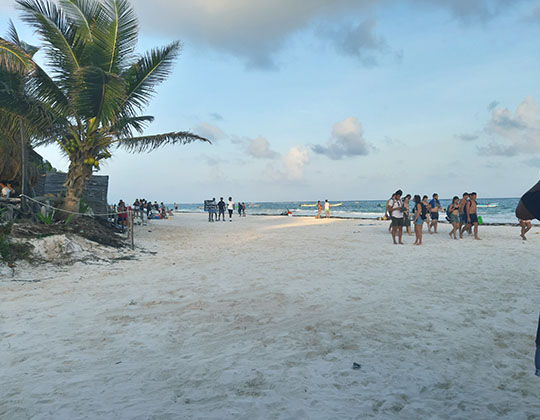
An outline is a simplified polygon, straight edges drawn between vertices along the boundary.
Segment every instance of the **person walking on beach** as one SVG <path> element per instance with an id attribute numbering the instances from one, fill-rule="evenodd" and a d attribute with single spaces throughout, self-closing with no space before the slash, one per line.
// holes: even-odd
<path id="1" fill-rule="evenodd" d="M 437 228 L 439 217 L 439 211 L 441 208 L 440 203 L 438 199 L 438 194 L 434 193 L 432 197 L 432 199 L 429 203 L 431 211 L 430 215 L 431 217 L 431 226 L 433 229 L 433 233 L 437 234 Z"/>
<path id="2" fill-rule="evenodd" d="M 477 200 L 476 202 L 477 195 L 474 191 L 470 195 L 470 199 L 466 206 L 467 218 L 467 227 L 473 227 L 474 235 L 474 240 L 481 240 L 478 236 L 478 227 L 477 204 Z"/>
<path id="3" fill-rule="evenodd" d="M 226 205 L 224 201 L 223 197 L 220 197 L 220 200 L 217 205 L 218 207 L 218 216 L 217 220 L 219 221 L 221 217 L 224 223 L 225 221 L 225 207 Z"/>
<path id="4" fill-rule="evenodd" d="M 459 216 L 459 197 L 454 195 L 452 203 L 449 205 L 447 213 L 449 221 L 452 225 L 453 229 L 449 234 L 450 237 L 454 236 L 454 239 L 458 239 L 456 234 L 459 229 L 460 225 Z"/>
<path id="5" fill-rule="evenodd" d="M 242 202 L 242 216 L 245 217 L 246 217 L 246 207 L 245 202 Z"/>
<path id="6" fill-rule="evenodd" d="M 416 239 L 414 245 L 422 245 L 422 228 L 424 221 L 424 216 L 427 210 L 421 200 L 419 195 L 415 195 L 413 199 L 415 204 L 414 211 L 414 222 Z"/>
<path id="7" fill-rule="evenodd" d="M 469 194 L 466 192 L 464 192 L 462 198 L 459 203 L 459 213 L 460 227 L 459 232 L 461 240 L 463 237 L 463 231 L 464 231 L 467 224 L 467 205 L 469 197 Z"/>
<path id="8" fill-rule="evenodd" d="M 324 205 L 325 217 L 325 218 L 329 218 L 330 216 L 330 204 L 326 198 Z"/>
<path id="9" fill-rule="evenodd" d="M 227 205 L 229 216 L 229 221 L 232 222 L 232 217 L 234 209 L 234 204 L 236 204 L 232 201 L 232 197 L 229 197 Z"/>
<path id="10" fill-rule="evenodd" d="M 240 202 L 238 202 L 238 206 L 237 210 L 238 212 L 238 216 L 241 217 L 242 215 L 242 203 Z"/>
<path id="11" fill-rule="evenodd" d="M 392 222 L 392 238 L 394 244 L 403 244 L 402 240 L 403 220 L 404 215 L 403 210 L 403 203 L 401 200 L 402 192 L 403 191 L 399 190 L 394 194 L 394 198 L 390 200 L 388 204 Z M 396 242 L 396 234 L 398 239 L 398 242 Z"/>
<path id="12" fill-rule="evenodd" d="M 531 221 L 529 220 L 525 220 L 519 219 L 519 224 L 521 227 L 521 232 L 520 236 L 521 236 L 523 240 L 527 240 L 526 236 L 524 235 L 532 228 Z"/>
<path id="13" fill-rule="evenodd" d="M 321 202 L 322 201 L 318 200 L 317 205 L 317 214 L 316 219 L 320 219 L 321 217 L 321 213 L 322 209 Z"/>

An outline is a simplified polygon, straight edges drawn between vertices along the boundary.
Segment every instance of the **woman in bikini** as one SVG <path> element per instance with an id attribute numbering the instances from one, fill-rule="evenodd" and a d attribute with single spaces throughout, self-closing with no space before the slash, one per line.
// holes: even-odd
<path id="1" fill-rule="evenodd" d="M 455 241 L 456 240 L 458 239 L 456 233 L 459 229 L 460 224 L 459 215 L 459 198 L 458 196 L 454 196 L 452 202 L 449 207 L 448 211 L 449 215 L 449 220 L 453 227 L 453 230 L 449 234 L 450 237 L 454 237 Z"/>

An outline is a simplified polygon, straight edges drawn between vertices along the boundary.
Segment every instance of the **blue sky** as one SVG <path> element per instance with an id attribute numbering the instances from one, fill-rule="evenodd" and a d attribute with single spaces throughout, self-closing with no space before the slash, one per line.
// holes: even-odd
<path id="1" fill-rule="evenodd" d="M 387 0 L 177 0 L 133 1 L 141 22 L 140 51 L 178 39 L 185 44 L 172 77 L 160 87 L 147 112 L 157 118 L 147 133 L 187 129 L 212 138 L 213 143 L 162 148 L 149 154 L 135 155 L 118 152 L 99 172 L 110 176 L 109 201 L 132 200 L 137 196 L 165 202 L 196 202 L 208 197 L 231 195 L 240 201 L 383 199 L 398 188 L 414 194 L 429 194 L 436 191 L 444 198 L 473 189 L 482 197 L 518 196 L 538 180 L 540 164 L 540 85 L 538 76 L 540 68 L 540 2 L 536 0 L 405 0 L 398 2 Z M 12 17 L 25 40 L 37 42 L 30 31 L 18 21 L 11 0 L 0 0 L 1 26 L 7 32 L 7 18 Z M 52 146 L 39 152 L 61 170 L 69 165 Z"/>

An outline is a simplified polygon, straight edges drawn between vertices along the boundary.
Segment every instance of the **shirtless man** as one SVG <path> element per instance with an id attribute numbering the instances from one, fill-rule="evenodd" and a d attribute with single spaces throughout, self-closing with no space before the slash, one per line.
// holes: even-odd
<path id="1" fill-rule="evenodd" d="M 321 214 L 322 208 L 320 200 L 317 203 L 317 214 L 316 218 L 319 219 L 321 218 Z"/>
<path id="2" fill-rule="evenodd" d="M 460 226 L 459 231 L 460 239 L 464 238 L 463 237 L 463 232 L 467 223 L 466 206 L 468 202 L 469 194 L 466 192 L 464 192 L 462 198 L 459 203 L 459 218 Z"/>
<path id="3" fill-rule="evenodd" d="M 474 191 L 470 195 L 470 199 L 466 206 L 467 220 L 467 227 L 473 227 L 474 233 L 474 239 L 479 241 L 478 232 L 478 227 L 477 204 L 476 199 L 477 195 Z"/>
<path id="4" fill-rule="evenodd" d="M 515 211 L 516 217 L 521 220 L 530 220 L 534 218 L 540 221 L 540 182 L 539 182 L 522 196 Z M 536 340 L 536 351 L 535 358 L 536 376 L 540 376 L 540 320 L 539 318 Z"/>

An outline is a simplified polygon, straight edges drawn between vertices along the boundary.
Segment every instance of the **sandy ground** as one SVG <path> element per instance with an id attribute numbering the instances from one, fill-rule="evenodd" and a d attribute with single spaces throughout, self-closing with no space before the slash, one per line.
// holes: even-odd
<path id="1" fill-rule="evenodd" d="M 426 235 L 424 247 L 412 247 L 413 238 L 405 237 L 406 246 L 393 246 L 384 222 L 276 217 L 253 217 L 209 224 L 204 215 L 184 214 L 137 229 L 136 243 L 145 249 L 132 261 L 17 270 L 15 279 L 42 280 L 35 283 L 15 282 L 5 276 L 0 283 L 0 419 L 351 419 L 360 418 L 447 419 L 540 419 L 540 378 L 534 376 L 534 338 L 539 312 L 540 237 L 533 228 L 526 243 L 519 238 L 517 227 L 481 227 L 482 241 L 448 239 L 448 225 L 441 226 L 439 235 Z M 353 370 L 353 361 L 362 366 Z"/>

